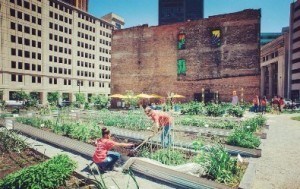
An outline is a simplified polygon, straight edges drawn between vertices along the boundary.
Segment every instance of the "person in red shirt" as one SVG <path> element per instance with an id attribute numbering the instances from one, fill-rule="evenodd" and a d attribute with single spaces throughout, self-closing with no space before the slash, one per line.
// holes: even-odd
<path id="1" fill-rule="evenodd" d="M 264 96 L 261 101 L 261 108 L 262 114 L 265 114 L 266 110 L 267 101 L 265 96 Z"/>
<path id="2" fill-rule="evenodd" d="M 161 141 L 162 147 L 168 147 L 171 143 L 171 137 L 170 132 L 172 125 L 173 122 L 171 116 L 168 114 L 164 112 L 157 110 L 153 110 L 149 107 L 146 107 L 145 110 L 146 115 L 151 118 L 154 123 L 153 127 L 152 127 L 154 132 L 158 132 L 160 129 L 164 129 L 163 130 L 161 134 Z"/>
<path id="3" fill-rule="evenodd" d="M 254 99 L 253 98 L 253 102 L 254 112 L 258 112 L 259 99 L 257 95 L 256 95 Z"/>
<path id="4" fill-rule="evenodd" d="M 285 105 L 284 99 L 281 97 L 279 100 L 279 110 L 281 113 Z"/>
<path id="5" fill-rule="evenodd" d="M 102 138 L 96 140 L 95 144 L 97 146 L 93 156 L 93 162 L 98 166 L 101 171 L 112 170 L 114 166 L 114 165 L 118 160 L 120 158 L 120 154 L 118 152 L 108 151 L 111 150 L 114 146 L 129 147 L 134 146 L 134 144 L 130 143 L 119 143 L 114 141 L 110 139 L 110 131 L 105 127 L 103 127 L 102 130 Z"/>

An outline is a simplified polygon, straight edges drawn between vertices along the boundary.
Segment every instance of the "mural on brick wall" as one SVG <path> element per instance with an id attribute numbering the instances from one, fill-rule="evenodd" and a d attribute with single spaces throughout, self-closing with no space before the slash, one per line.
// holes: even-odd
<path id="1" fill-rule="evenodd" d="M 214 47 L 220 47 L 221 45 L 221 30 L 219 29 L 214 29 L 216 30 L 212 30 L 211 33 L 211 42 Z"/>
<path id="2" fill-rule="evenodd" d="M 177 60 L 177 75 L 186 75 L 186 60 L 182 59 L 178 59 L 180 60 Z"/>
<path id="3" fill-rule="evenodd" d="M 185 35 L 186 34 L 182 33 L 178 35 L 178 49 L 180 50 L 185 49 L 185 42 L 186 38 L 185 40 Z"/>

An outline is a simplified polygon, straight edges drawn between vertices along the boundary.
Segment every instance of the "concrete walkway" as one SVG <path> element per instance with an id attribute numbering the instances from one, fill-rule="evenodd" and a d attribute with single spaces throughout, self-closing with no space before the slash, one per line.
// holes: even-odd
<path id="1" fill-rule="evenodd" d="M 268 122 L 270 126 L 269 131 L 267 131 L 267 139 L 262 141 L 261 147 L 262 151 L 262 157 L 257 159 L 253 159 L 254 164 L 255 162 L 256 171 L 251 188 L 256 189 L 300 189 L 300 121 L 294 121 L 289 118 L 296 116 L 300 116 L 300 114 L 283 114 L 281 115 L 267 115 L 268 119 Z"/>
<path id="2" fill-rule="evenodd" d="M 44 154 L 49 157 L 51 157 L 55 156 L 59 154 L 66 154 L 73 160 L 78 164 L 77 168 L 75 171 L 86 177 L 94 179 L 93 174 L 92 176 L 89 170 L 87 165 L 88 165 L 93 162 L 92 161 L 88 159 L 82 157 L 82 156 L 74 154 L 52 146 L 32 139 L 24 136 L 20 135 L 22 138 L 26 139 L 26 142 L 34 149 Z M 127 175 L 120 172 L 111 171 L 104 174 L 103 175 L 106 184 L 109 189 L 119 189 L 117 188 L 124 189 L 135 189 L 136 187 L 133 180 Z M 136 179 L 138 184 L 141 189 L 172 189 L 174 188 L 168 186 L 151 181 L 140 177 L 136 176 Z M 95 176 L 100 180 L 99 174 Z M 118 187 L 115 185 L 114 181 L 117 183 Z"/>

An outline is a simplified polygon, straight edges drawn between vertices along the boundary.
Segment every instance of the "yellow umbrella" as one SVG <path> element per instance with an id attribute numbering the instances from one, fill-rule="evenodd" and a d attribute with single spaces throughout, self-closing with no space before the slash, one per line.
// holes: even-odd
<path id="1" fill-rule="evenodd" d="M 185 98 L 185 96 L 177 94 L 176 93 L 173 97 L 172 95 L 172 98 Z"/>
<path id="2" fill-rule="evenodd" d="M 115 94 L 110 96 L 112 98 L 124 98 L 126 96 L 119 94 Z"/>
<path id="3" fill-rule="evenodd" d="M 135 96 L 138 98 L 147 98 L 148 99 L 153 98 L 153 96 L 146 94 L 142 93 L 138 95 Z"/>
<path id="4" fill-rule="evenodd" d="M 124 99 L 128 99 L 137 98 L 136 96 L 128 95 L 122 95 L 124 96 L 120 98 Z"/>
<path id="5" fill-rule="evenodd" d="M 162 98 L 164 97 L 154 94 L 149 95 L 152 96 L 154 98 Z"/>

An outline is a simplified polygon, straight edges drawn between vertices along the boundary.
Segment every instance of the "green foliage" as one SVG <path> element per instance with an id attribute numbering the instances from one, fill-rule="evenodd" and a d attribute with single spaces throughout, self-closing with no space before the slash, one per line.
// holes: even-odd
<path id="1" fill-rule="evenodd" d="M 232 116 L 237 117 L 243 117 L 244 112 L 245 110 L 239 106 L 231 106 L 227 109 L 227 113 Z"/>
<path id="2" fill-rule="evenodd" d="M 207 149 L 197 156 L 194 160 L 194 162 L 199 163 L 205 170 L 208 177 L 218 182 L 227 184 L 228 185 L 236 185 L 236 183 L 239 183 L 239 178 L 240 180 L 239 174 L 240 170 L 237 164 L 237 159 L 235 158 L 231 158 L 230 154 L 228 153 L 222 145 L 219 144 L 214 146 Z"/>
<path id="3" fill-rule="evenodd" d="M 129 90 L 127 90 L 125 95 L 126 97 L 126 98 L 122 100 L 124 100 L 126 105 L 129 107 L 133 107 L 137 106 L 138 102 L 139 99 L 135 97 L 135 95 L 133 91 Z"/>
<path id="4" fill-rule="evenodd" d="M 256 148 L 260 145 L 260 141 L 258 137 L 253 134 L 254 133 L 250 131 L 241 127 L 242 128 L 239 128 L 235 129 L 233 133 L 227 138 L 227 144 L 231 145 L 236 146 L 247 148 L 252 148 L 250 149 Z"/>
<path id="5" fill-rule="evenodd" d="M 204 143 L 203 139 L 199 138 L 197 140 L 193 141 L 192 145 L 194 150 L 196 151 L 201 150 L 204 145 Z"/>
<path id="6" fill-rule="evenodd" d="M 213 104 L 208 104 L 206 107 L 206 111 L 208 116 L 214 116 L 212 117 L 222 116 L 225 112 L 225 108 L 221 106 L 223 105 L 219 104 L 211 103 Z"/>
<path id="7" fill-rule="evenodd" d="M 47 97 L 47 101 L 48 101 L 50 105 L 54 106 L 55 104 L 55 107 L 58 103 L 60 96 L 59 92 L 52 92 L 48 93 Z"/>
<path id="8" fill-rule="evenodd" d="M 66 180 L 71 176 L 76 167 L 76 163 L 71 160 L 67 155 L 59 155 L 45 162 L 32 166 L 25 168 L 15 173 L 10 174 L 4 178 L 0 184 L 0 188 L 7 189 L 46 189 L 44 188 L 50 189 L 54 189 L 58 187 L 63 185 Z"/>
<path id="9" fill-rule="evenodd" d="M 5 114 L 0 114 L 0 118 L 11 117 L 13 117 L 13 114 L 7 113 Z"/>
<path id="10" fill-rule="evenodd" d="M 75 93 L 76 103 L 80 105 L 83 105 L 86 101 L 85 94 L 83 93 Z"/>
<path id="11" fill-rule="evenodd" d="M 19 137 L 16 133 L 10 130 L 4 129 L 0 131 L 0 143 L 4 148 L 5 151 L 9 152 L 13 151 L 15 152 L 19 152 L 23 150 L 23 149 L 27 147 L 27 146 L 26 142 Z"/>
<path id="12" fill-rule="evenodd" d="M 184 114 L 193 115 L 197 115 L 204 114 L 205 112 L 205 104 L 201 102 L 199 102 L 191 101 L 191 102 L 183 104 L 180 105 L 181 113 Z"/>
<path id="13" fill-rule="evenodd" d="M 142 157 L 147 157 L 151 159 L 156 160 L 166 165 L 178 165 L 183 164 L 187 162 L 185 156 L 185 155 L 183 152 L 169 148 L 165 148 L 167 149 L 160 149 L 156 151 L 153 153 L 151 153 L 145 149 L 140 152 Z"/>
<path id="14" fill-rule="evenodd" d="M 295 117 L 290 118 L 293 120 L 300 121 L 300 116 L 297 116 Z"/>
<path id="15" fill-rule="evenodd" d="M 178 125 L 185 125 L 189 126 L 206 127 L 217 128 L 228 129 L 232 129 L 238 126 L 238 124 L 236 121 L 230 120 L 214 120 L 203 117 L 193 116 L 183 116 L 176 119 L 175 120 L 175 124 Z"/>
<path id="16" fill-rule="evenodd" d="M 28 93 L 27 95 L 23 90 L 19 91 L 18 91 L 12 94 L 12 98 L 17 100 L 18 101 L 24 101 L 28 99 L 29 97 Z"/>
<path id="17" fill-rule="evenodd" d="M 107 102 L 108 104 L 108 98 L 104 95 L 99 95 L 101 94 L 92 96 L 91 101 L 93 104 L 94 102 L 94 107 L 98 110 L 100 110 L 104 108 L 106 108 Z"/>
<path id="18" fill-rule="evenodd" d="M 243 127 L 251 132 L 255 132 L 256 131 L 266 124 L 266 120 L 267 120 L 264 116 L 260 115 L 257 116 L 253 118 L 250 118 L 242 122 L 242 125 Z"/>

